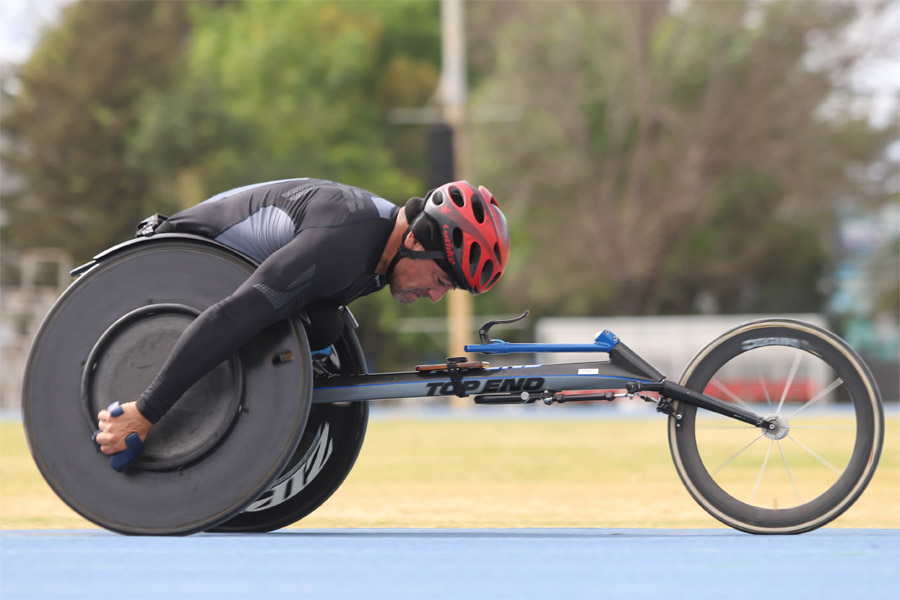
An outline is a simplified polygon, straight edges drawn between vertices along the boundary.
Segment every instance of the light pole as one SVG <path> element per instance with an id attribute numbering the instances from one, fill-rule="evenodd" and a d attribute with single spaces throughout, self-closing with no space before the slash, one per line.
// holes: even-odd
<path id="1" fill-rule="evenodd" d="M 466 126 L 465 103 L 467 91 L 464 15 L 464 0 L 442 0 L 441 7 L 442 37 L 442 67 L 439 92 L 443 121 L 449 129 L 448 140 L 452 146 L 449 158 L 452 162 L 453 179 L 459 179 L 460 174 L 464 176 L 467 171 L 459 147 L 465 147 L 465 133 Z M 447 294 L 448 306 L 447 322 L 448 332 L 448 356 L 463 356 L 463 346 L 470 341 L 470 331 L 472 326 L 473 304 L 471 295 L 463 290 L 453 290 Z"/>

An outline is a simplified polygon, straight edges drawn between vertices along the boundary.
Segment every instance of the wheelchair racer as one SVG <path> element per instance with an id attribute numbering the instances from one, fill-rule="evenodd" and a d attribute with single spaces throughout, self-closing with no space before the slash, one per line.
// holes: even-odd
<path id="1" fill-rule="evenodd" d="M 211 238 L 258 261 L 260 265 L 236 291 L 199 315 L 183 333 L 153 381 L 137 400 L 120 404 L 123 412 L 113 419 L 107 409 L 98 414 L 99 429 L 94 438 L 104 455 L 126 450 L 125 438 L 134 431 L 143 441 L 152 425 L 160 420 L 187 389 L 265 327 L 295 315 L 304 314 L 310 348 L 327 348 L 342 335 L 343 325 L 339 307 L 388 286 L 394 298 L 405 305 L 426 297 L 435 303 L 454 287 L 479 295 L 495 285 L 506 265 L 510 246 L 508 226 L 496 199 L 484 186 L 475 187 L 464 181 L 449 182 L 420 198 L 410 198 L 402 208 L 366 190 L 326 180 L 299 178 L 252 185 L 224 192 L 163 221 L 149 234 L 188 233 Z"/>

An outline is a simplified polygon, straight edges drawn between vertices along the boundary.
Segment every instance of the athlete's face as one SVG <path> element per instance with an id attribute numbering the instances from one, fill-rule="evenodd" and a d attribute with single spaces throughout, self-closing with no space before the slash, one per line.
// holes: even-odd
<path id="1" fill-rule="evenodd" d="M 422 298 L 428 298 L 433 302 L 437 302 L 454 286 L 444 271 L 434 260 L 402 258 L 397 264 L 392 275 L 390 283 L 391 292 L 395 299 L 404 304 L 410 304 Z"/>

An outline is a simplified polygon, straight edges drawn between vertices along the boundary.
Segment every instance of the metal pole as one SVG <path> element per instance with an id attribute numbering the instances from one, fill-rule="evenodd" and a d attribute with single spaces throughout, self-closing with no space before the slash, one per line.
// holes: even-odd
<path id="1" fill-rule="evenodd" d="M 441 103 L 445 111 L 445 117 L 453 125 L 462 120 L 462 112 L 467 93 L 465 41 L 463 0 L 442 0 L 442 68 L 440 88 Z"/>
<path id="2" fill-rule="evenodd" d="M 460 148 L 465 148 L 465 101 L 467 92 L 464 17 L 464 0 L 442 0 L 442 71 L 440 87 L 440 94 L 444 120 L 452 128 L 454 140 L 454 170 L 457 176 L 465 177 L 466 169 Z M 471 296 L 465 291 L 458 290 L 448 293 L 448 356 L 464 356 L 464 346 L 470 342 L 472 324 L 473 304 Z"/>

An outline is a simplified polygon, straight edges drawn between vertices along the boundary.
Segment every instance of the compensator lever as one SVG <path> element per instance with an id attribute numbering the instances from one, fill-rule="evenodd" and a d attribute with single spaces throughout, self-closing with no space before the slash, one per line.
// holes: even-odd
<path id="1" fill-rule="evenodd" d="M 514 323 L 523 319 L 530 313 L 526 309 L 522 314 L 517 317 L 505 320 L 494 320 L 484 323 L 479 330 L 479 336 L 482 344 L 488 344 L 492 342 L 489 336 L 489 332 L 493 325 Z"/>

